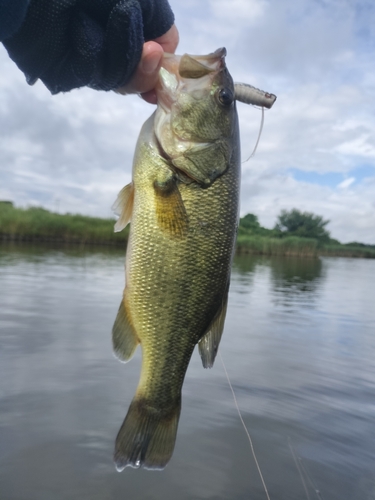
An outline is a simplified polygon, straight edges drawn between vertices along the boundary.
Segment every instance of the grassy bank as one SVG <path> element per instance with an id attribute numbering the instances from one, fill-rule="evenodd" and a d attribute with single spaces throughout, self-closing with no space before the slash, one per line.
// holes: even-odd
<path id="1" fill-rule="evenodd" d="M 34 207 L 26 209 L 16 208 L 9 204 L 0 203 L 0 236 L 2 240 L 21 241 L 38 241 L 45 242 L 52 241 L 68 243 L 116 245 L 119 244 L 123 245 L 127 242 L 128 228 L 120 233 L 114 233 L 113 228 L 116 219 L 104 219 L 79 215 L 67 214 L 59 214 L 50 212 L 42 208 Z"/>
<path id="2" fill-rule="evenodd" d="M 356 257 L 367 258 L 375 258 L 375 249 L 371 246 L 346 244 L 348 245 L 327 244 L 322 247 L 319 251 L 319 255 L 326 256 Z"/>
<path id="3" fill-rule="evenodd" d="M 306 257 L 329 256 L 360 258 L 375 258 L 375 248 L 368 246 L 345 245 L 334 243 L 319 244 L 317 240 L 310 238 L 303 238 L 290 236 L 281 238 L 269 237 L 254 235 L 245 236 L 239 235 L 237 241 L 237 253 L 244 254 L 246 253 L 253 254 L 275 256 L 281 256 Z"/>
<path id="4" fill-rule="evenodd" d="M 248 253 L 262 255 L 279 256 L 283 255 L 287 256 L 304 257 L 316 257 L 318 254 L 318 248 L 317 241 L 313 239 L 293 237 L 277 238 L 258 235 L 248 235 L 239 233 L 237 240 L 237 253 Z"/>
<path id="5" fill-rule="evenodd" d="M 299 257 L 335 256 L 348 257 L 375 258 L 375 245 L 365 245 L 361 243 L 355 242 L 348 244 L 342 244 L 337 240 L 330 238 L 329 232 L 325 231 L 320 237 L 307 237 L 295 234 L 291 235 L 286 231 L 279 230 L 276 225 L 274 229 L 268 229 L 261 226 L 257 217 L 253 214 L 248 214 L 243 217 L 240 220 L 237 242 L 237 250 L 241 253 L 248 253 L 266 255 L 281 255 Z M 294 210 L 301 218 L 310 219 L 306 222 L 313 222 L 322 218 L 310 214 L 297 213 L 298 211 Z M 308 223 L 301 228 L 308 229 Z M 310 231 L 313 234 L 319 233 Z M 323 221 L 323 226 L 327 223 Z"/>
<path id="6" fill-rule="evenodd" d="M 0 239 L 11 241 L 55 242 L 103 245 L 125 245 L 128 237 L 129 226 L 123 231 L 116 234 L 113 230 L 115 219 L 104 219 L 79 215 L 54 213 L 39 207 L 24 209 L 15 207 L 10 203 L 0 203 Z M 375 246 L 368 246 L 358 243 L 343 245 L 335 239 L 323 244 L 312 238 L 280 235 L 278 231 L 261 227 L 259 223 L 246 216 L 240 220 L 240 224 L 237 241 L 237 253 L 248 254 L 302 257 L 333 256 L 375 258 Z"/>

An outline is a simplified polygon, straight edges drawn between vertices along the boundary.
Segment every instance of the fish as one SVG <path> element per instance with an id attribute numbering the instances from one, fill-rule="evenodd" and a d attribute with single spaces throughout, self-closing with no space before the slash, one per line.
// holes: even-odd
<path id="1" fill-rule="evenodd" d="M 227 308 L 231 268 L 239 220 L 240 167 L 240 142 L 234 83 L 225 63 L 226 49 L 222 48 L 204 56 L 165 54 L 157 86 L 157 109 L 143 125 L 137 142 L 132 169 L 132 181 L 121 190 L 113 208 L 120 215 L 114 230 L 119 231 L 131 222 L 125 261 L 125 288 L 112 333 L 114 354 L 123 362 L 130 361 L 139 343 L 142 348 L 142 362 L 140 380 L 127 414 L 116 438 L 114 459 L 117 470 L 122 471 L 126 466 L 163 469 L 173 455 L 181 407 L 181 391 L 188 365 L 197 344 L 204 368 L 213 366 L 222 334 Z"/>

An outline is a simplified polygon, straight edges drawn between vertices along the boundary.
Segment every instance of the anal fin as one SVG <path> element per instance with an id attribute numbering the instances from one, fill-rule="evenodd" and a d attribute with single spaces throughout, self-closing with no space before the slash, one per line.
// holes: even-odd
<path id="1" fill-rule="evenodd" d="M 124 303 L 122 299 L 112 331 L 112 335 L 113 349 L 116 356 L 120 361 L 126 362 L 130 360 L 134 353 L 139 342 L 139 340 L 129 320 Z"/>
<path id="2" fill-rule="evenodd" d="M 212 368 L 214 363 L 223 331 L 227 308 L 228 298 L 227 293 L 221 307 L 218 312 L 215 316 L 207 331 L 198 343 L 198 347 L 202 362 L 204 368 Z"/>
<path id="3" fill-rule="evenodd" d="M 134 188 L 133 183 L 129 183 L 120 191 L 115 202 L 112 207 L 112 209 L 119 217 L 114 227 L 114 232 L 119 232 L 124 229 L 131 219 L 133 209 L 134 197 Z"/>

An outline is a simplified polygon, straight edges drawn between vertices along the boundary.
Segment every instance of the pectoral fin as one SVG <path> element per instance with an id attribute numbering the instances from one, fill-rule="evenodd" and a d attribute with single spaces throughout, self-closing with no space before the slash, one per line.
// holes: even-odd
<path id="1" fill-rule="evenodd" d="M 164 176 L 160 175 L 159 178 L 154 181 L 155 205 L 156 214 L 158 223 L 161 229 L 173 236 L 177 236 L 181 237 L 185 235 L 188 227 L 188 218 L 182 198 L 177 185 L 177 180 L 173 174 L 170 173 Z"/>
<path id="2" fill-rule="evenodd" d="M 221 176 L 225 172 L 228 167 L 230 158 L 231 151 L 227 142 L 223 141 L 216 141 L 218 142 L 197 146 L 187 151 L 182 155 L 172 159 L 172 162 L 174 166 L 203 186 L 207 187 L 213 183 L 217 177 Z"/>
<path id="3" fill-rule="evenodd" d="M 123 188 L 119 193 L 115 202 L 112 207 L 112 209 L 119 217 L 114 227 L 114 232 L 119 232 L 124 229 L 131 219 L 133 209 L 134 197 L 134 190 L 133 183 L 130 183 Z"/>
<path id="4" fill-rule="evenodd" d="M 139 340 L 129 320 L 123 300 L 122 299 L 112 331 L 112 338 L 114 353 L 119 360 L 125 362 L 129 361 L 133 355 L 138 344 Z"/>
<path id="5" fill-rule="evenodd" d="M 204 368 L 210 368 L 213 366 L 223 332 L 225 319 L 226 315 L 228 298 L 227 294 L 220 309 L 216 315 L 208 330 L 198 343 L 199 352 L 201 357 Z"/>

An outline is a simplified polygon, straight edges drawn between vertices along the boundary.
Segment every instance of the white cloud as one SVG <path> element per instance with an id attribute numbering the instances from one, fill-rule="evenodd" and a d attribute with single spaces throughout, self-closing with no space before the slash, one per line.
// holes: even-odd
<path id="1" fill-rule="evenodd" d="M 375 243 L 375 175 L 359 182 L 355 169 L 364 165 L 375 168 L 375 71 L 373 61 L 375 42 L 375 6 L 372 2 L 343 0 L 299 1 L 235 0 L 231 3 L 218 0 L 175 2 L 171 0 L 181 37 L 179 52 L 207 53 L 221 46 L 228 48 L 227 66 L 236 81 L 243 81 L 277 94 L 278 98 L 272 110 L 266 112 L 264 128 L 256 156 L 243 166 L 242 193 L 242 214 L 249 212 L 257 214 L 264 225 L 272 228 L 281 209 L 297 208 L 322 215 L 331 221 L 328 227 L 333 236 L 344 241 L 357 240 Z M 21 73 L 0 46 L 0 198 L 12 199 L 17 205 L 38 204 L 54 209 L 58 199 L 60 210 L 108 216 L 116 193 L 130 180 L 133 151 L 141 125 L 154 109 L 137 98 L 83 89 L 52 97 L 40 82 L 30 88 Z M 261 114 L 256 108 L 239 105 L 243 159 L 247 158 L 253 149 L 258 133 Z M 288 172 L 292 168 L 321 174 L 332 172 L 343 175 L 344 181 L 334 188 L 295 181 Z"/>
<path id="2" fill-rule="evenodd" d="M 347 179 L 346 179 L 340 183 L 339 183 L 337 187 L 340 189 L 346 189 L 350 187 L 355 181 L 356 180 L 355 177 L 351 177 Z"/>
<path id="3" fill-rule="evenodd" d="M 283 175 L 279 174 L 272 175 L 265 173 L 261 175 L 257 172 L 252 173 L 245 173 L 242 186 L 241 215 L 248 213 L 257 214 L 262 225 L 270 228 L 274 226 L 277 216 L 283 208 L 289 210 L 295 208 L 321 215 L 330 221 L 327 227 L 333 237 L 343 242 L 358 241 L 373 243 L 375 232 L 375 178 L 371 181 L 353 186 L 349 189 L 335 189 L 325 186 L 296 181 L 288 174 Z"/>
<path id="4" fill-rule="evenodd" d="M 266 9 L 269 8 L 269 4 L 264 0 L 231 0 L 230 4 L 228 4 L 227 0 L 209 0 L 211 10 L 215 19 L 224 21 L 226 25 L 235 21 L 237 29 L 244 24 L 247 28 L 248 27 L 265 15 Z"/>

